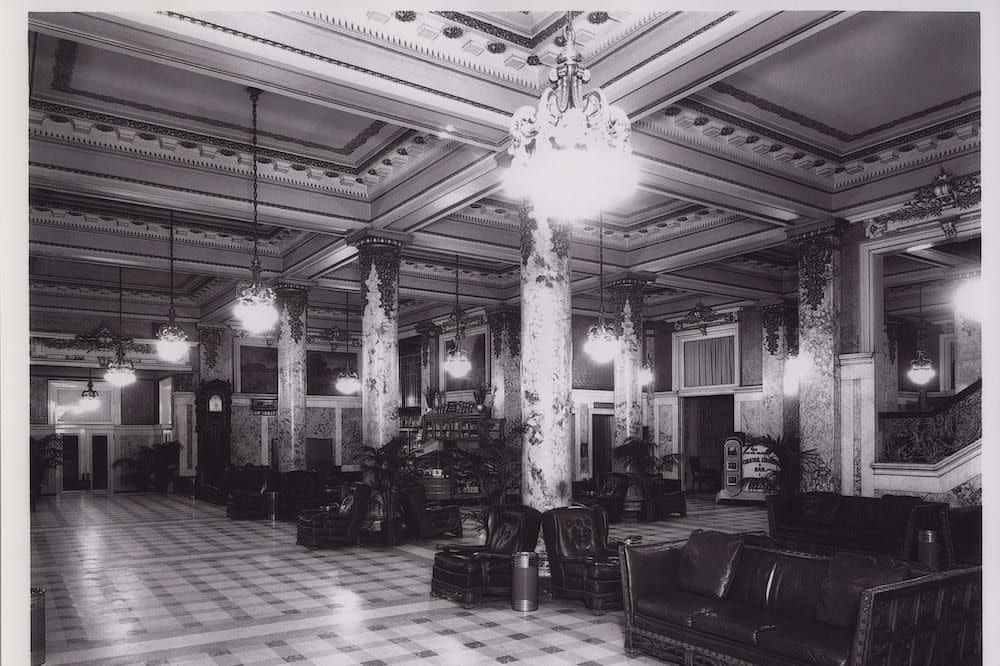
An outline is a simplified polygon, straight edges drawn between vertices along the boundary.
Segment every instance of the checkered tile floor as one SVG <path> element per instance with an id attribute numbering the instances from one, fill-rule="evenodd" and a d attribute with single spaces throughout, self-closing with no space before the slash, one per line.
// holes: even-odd
<path id="1" fill-rule="evenodd" d="M 450 602 L 428 596 L 435 542 L 408 543 L 394 549 L 368 546 L 312 551 L 296 545 L 294 523 L 236 522 L 226 519 L 223 508 L 195 500 L 154 495 L 65 495 L 58 498 L 43 498 L 31 522 L 32 585 L 47 588 L 47 664 L 202 664 L 222 666 L 300 662 L 304 664 L 480 664 L 520 662 L 535 664 L 592 664 L 654 663 L 624 655 L 620 611 L 595 617 L 579 602 L 545 599 L 536 613 L 514 613 L 504 599 L 487 600 L 469 612 Z M 612 538 L 642 535 L 645 542 L 682 541 L 696 527 L 732 532 L 767 529 L 766 511 L 756 506 L 715 506 L 709 496 L 689 496 L 688 516 L 650 524 L 623 523 L 612 526 Z"/>

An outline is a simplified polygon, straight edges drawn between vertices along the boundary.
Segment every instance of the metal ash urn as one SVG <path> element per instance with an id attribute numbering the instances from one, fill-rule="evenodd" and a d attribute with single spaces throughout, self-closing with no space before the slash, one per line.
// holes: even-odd
<path id="1" fill-rule="evenodd" d="M 512 590 L 511 605 L 513 610 L 524 612 L 529 611 L 534 611 L 538 609 L 538 571 L 539 559 L 536 552 L 519 552 L 512 555 Z"/>
<path id="2" fill-rule="evenodd" d="M 918 533 L 917 556 L 918 562 L 929 569 L 934 570 L 941 570 L 941 545 L 938 539 L 937 531 L 931 530 L 923 530 Z"/>

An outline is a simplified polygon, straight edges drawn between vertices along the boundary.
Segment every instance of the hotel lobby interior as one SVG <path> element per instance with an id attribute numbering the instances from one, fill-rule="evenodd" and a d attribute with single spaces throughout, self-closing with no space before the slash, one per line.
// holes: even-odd
<path id="1" fill-rule="evenodd" d="M 987 298 L 981 282 L 980 17 L 978 13 L 648 9 L 641 11 L 203 11 L 36 13 L 28 15 L 28 252 L 30 364 L 30 642 L 31 664 L 431 664 L 937 665 L 982 663 L 982 336 Z"/>

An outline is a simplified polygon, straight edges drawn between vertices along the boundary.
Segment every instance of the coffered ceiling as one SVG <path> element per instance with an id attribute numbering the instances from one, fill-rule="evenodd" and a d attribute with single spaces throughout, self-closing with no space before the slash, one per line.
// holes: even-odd
<path id="1" fill-rule="evenodd" d="M 944 168 L 955 175 L 979 172 L 979 15 L 968 13 L 734 12 L 524 12 L 335 10 L 327 12 L 46 13 L 30 15 L 30 237 L 32 308 L 117 312 L 117 266 L 127 267 L 126 311 L 135 316 L 164 317 L 170 212 L 175 221 L 179 313 L 185 321 L 228 321 L 235 285 L 247 276 L 251 250 L 251 157 L 249 85 L 259 89 L 261 259 L 265 276 L 310 283 L 310 326 L 327 327 L 343 322 L 345 291 L 356 323 L 360 305 L 356 254 L 344 237 L 361 228 L 384 229 L 413 234 L 401 266 L 402 327 L 448 313 L 453 306 L 456 254 L 463 306 L 492 306 L 519 300 L 520 235 L 516 201 L 503 191 L 508 126 L 514 109 L 535 104 L 558 52 L 562 24 L 571 19 L 592 81 L 630 115 L 641 188 L 598 219 L 581 220 L 572 230 L 574 310 L 596 312 L 600 246 L 608 279 L 635 271 L 651 279 L 648 315 L 668 318 L 694 306 L 747 304 L 791 294 L 795 288 L 795 259 L 786 237 L 795 227 L 831 217 L 853 218 L 906 199 Z M 898 259 L 899 288 L 927 276 L 918 256 Z"/>

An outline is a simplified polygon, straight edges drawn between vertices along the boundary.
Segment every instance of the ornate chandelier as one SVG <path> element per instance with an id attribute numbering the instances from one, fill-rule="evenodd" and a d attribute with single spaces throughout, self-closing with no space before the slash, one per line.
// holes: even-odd
<path id="1" fill-rule="evenodd" d="M 640 369 L 637 376 L 638 384 L 641 387 L 646 387 L 652 385 L 654 378 L 653 365 L 648 358 L 643 364 Z"/>
<path id="2" fill-rule="evenodd" d="M 360 389 L 360 381 L 357 373 L 352 369 L 350 359 L 350 322 L 349 293 L 345 291 L 345 326 L 344 335 L 348 356 L 345 367 L 341 369 L 336 379 L 335 386 L 338 392 L 350 395 L 356 394 Z"/>
<path id="3" fill-rule="evenodd" d="M 456 335 L 454 341 L 454 347 L 448 351 L 443 367 L 449 376 L 458 379 L 466 377 L 471 370 L 471 362 L 468 354 L 461 344 L 464 337 L 465 315 L 459 304 L 459 258 L 456 254 L 455 261 L 455 308 L 451 316 L 456 326 Z"/>
<path id="4" fill-rule="evenodd" d="M 913 383 L 919 386 L 923 386 L 927 384 L 937 375 L 932 362 L 925 356 L 925 341 L 926 331 L 925 324 L 922 320 L 922 285 L 919 292 L 919 310 L 921 318 L 917 333 L 918 337 L 917 344 L 917 356 L 911 363 L 907 376 Z"/>
<path id="5" fill-rule="evenodd" d="M 506 178 L 506 188 L 513 196 L 529 199 L 539 216 L 566 219 L 578 219 L 591 216 L 630 195 L 636 187 L 636 171 L 631 157 L 630 122 L 623 109 L 609 104 L 600 89 L 583 94 L 582 86 L 590 81 L 590 71 L 581 66 L 583 56 L 577 51 L 572 23 L 572 13 L 568 14 L 563 30 L 565 45 L 549 75 L 550 87 L 545 89 L 536 108 L 525 106 L 514 112 L 511 124 L 511 142 L 508 151 L 514 158 Z"/>
<path id="6" fill-rule="evenodd" d="M 137 379 L 133 363 L 125 358 L 125 344 L 123 336 L 123 269 L 119 266 L 119 331 L 115 361 L 110 362 L 105 374 L 105 380 L 117 387 L 123 387 L 131 384 Z"/>
<path id="7" fill-rule="evenodd" d="M 598 322 L 589 328 L 587 338 L 583 348 L 585 353 L 598 364 L 605 364 L 614 360 L 620 348 L 620 342 L 613 326 L 605 321 L 603 290 L 603 239 L 604 235 L 603 218 L 601 213 L 599 227 L 599 245 L 600 249 L 599 260 L 600 271 L 599 282 L 600 305 Z"/>
<path id="8" fill-rule="evenodd" d="M 92 411 L 100 406 L 100 401 L 98 392 L 94 390 L 92 378 L 92 369 L 88 369 L 88 383 L 87 388 L 81 394 L 81 399 L 78 408 L 82 411 Z"/>
<path id="9" fill-rule="evenodd" d="M 187 333 L 176 324 L 176 314 L 174 306 L 174 226 L 173 211 L 170 211 L 170 238 L 169 247 L 170 255 L 169 259 L 170 265 L 170 305 L 168 313 L 168 323 L 159 330 L 156 345 L 158 355 L 162 360 L 172 363 L 180 362 L 188 353 Z"/>
<path id="10" fill-rule="evenodd" d="M 237 301 L 233 311 L 235 316 L 239 319 L 245 331 L 253 335 L 258 335 L 270 330 L 277 324 L 279 315 L 275 303 L 275 294 L 271 288 L 264 286 L 260 277 L 261 269 L 258 248 L 258 168 L 257 153 L 258 143 L 257 120 L 257 104 L 261 90 L 249 87 L 248 91 L 252 104 L 252 147 L 253 195 L 252 201 L 253 213 L 253 258 L 251 264 L 251 282 L 241 284 L 237 291 Z"/>

